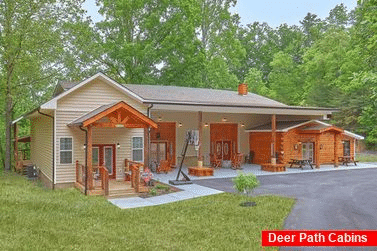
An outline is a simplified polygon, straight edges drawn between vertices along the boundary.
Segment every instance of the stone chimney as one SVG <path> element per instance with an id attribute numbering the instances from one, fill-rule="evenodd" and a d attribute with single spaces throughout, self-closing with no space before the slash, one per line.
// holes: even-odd
<path id="1" fill-rule="evenodd" d="M 238 90 L 238 94 L 241 95 L 247 95 L 248 93 L 248 87 L 247 83 L 241 83 L 240 85 L 239 83 Z"/>

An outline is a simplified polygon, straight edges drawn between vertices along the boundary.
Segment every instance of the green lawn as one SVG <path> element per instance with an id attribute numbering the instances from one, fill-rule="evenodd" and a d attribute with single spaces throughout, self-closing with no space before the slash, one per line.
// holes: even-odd
<path id="1" fill-rule="evenodd" d="M 377 154 L 367 153 L 357 153 L 356 158 L 358 161 L 363 162 L 377 162 Z"/>
<path id="2" fill-rule="evenodd" d="M 275 196 L 261 196 L 252 199 L 258 203 L 256 207 L 246 208 L 238 206 L 240 202 L 244 201 L 245 197 L 227 193 L 153 207 L 123 210 L 114 206 L 101 197 L 87 197 L 73 189 L 51 191 L 14 174 L 4 174 L 0 173 L 0 250 L 154 250 L 263 250 L 260 243 L 261 229 L 279 229 L 294 204 L 294 200 Z M 266 250 L 276 250 L 276 248 L 266 248 Z"/>

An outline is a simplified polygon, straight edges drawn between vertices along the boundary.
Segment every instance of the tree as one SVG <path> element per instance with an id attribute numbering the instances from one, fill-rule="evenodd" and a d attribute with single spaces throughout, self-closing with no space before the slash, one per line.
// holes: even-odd
<path id="1" fill-rule="evenodd" d="M 63 45 L 69 45 L 67 38 L 68 34 L 65 25 L 71 22 L 82 20 L 84 12 L 81 8 L 82 1 L 65 0 L 67 1 L 41 0 L 36 1 L 30 0 L 14 1 L 16 0 L 5 0 L 0 3 L 0 80 L 2 92 L 2 97 L 0 99 L 3 103 L 5 118 L 4 122 L 5 132 L 5 169 L 10 171 L 11 163 L 11 122 L 13 118 L 14 111 L 21 111 L 28 110 L 40 102 L 46 93 L 46 88 L 51 87 L 51 81 L 53 77 L 62 73 L 67 59 L 66 55 L 73 52 L 72 58 L 77 57 L 72 50 L 70 51 Z"/>

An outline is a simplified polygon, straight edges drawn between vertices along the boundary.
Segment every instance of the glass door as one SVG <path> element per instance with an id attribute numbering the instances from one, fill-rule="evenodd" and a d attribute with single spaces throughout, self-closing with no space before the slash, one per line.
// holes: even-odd
<path id="1" fill-rule="evenodd" d="M 302 159 L 309 160 L 313 161 L 314 159 L 314 143 L 310 142 L 308 143 L 302 143 Z"/>
<path id="2" fill-rule="evenodd" d="M 109 173 L 109 175 L 112 175 L 113 173 L 113 147 L 111 146 L 105 146 L 104 149 L 104 165 L 107 169 Z"/>

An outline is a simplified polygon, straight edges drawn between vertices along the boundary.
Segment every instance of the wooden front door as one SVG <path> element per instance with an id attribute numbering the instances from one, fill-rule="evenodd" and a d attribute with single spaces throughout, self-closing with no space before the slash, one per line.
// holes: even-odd
<path id="1" fill-rule="evenodd" d="M 161 160 L 166 160 L 167 158 L 167 143 L 165 142 L 153 142 L 151 143 L 150 154 L 150 161 L 153 162 L 158 165 L 159 164 Z"/>
<path id="2" fill-rule="evenodd" d="M 302 159 L 304 159 L 314 161 L 314 143 L 310 142 L 306 143 L 302 143 Z"/>
<path id="3" fill-rule="evenodd" d="M 232 155 L 232 146 L 231 141 L 216 141 L 216 154 L 218 159 L 226 160 L 230 160 Z"/>
<path id="4" fill-rule="evenodd" d="M 218 159 L 227 160 L 231 160 L 232 155 L 237 153 L 238 149 L 238 124 L 222 123 L 214 123 L 210 125 L 210 154 L 216 154 Z"/>
<path id="5" fill-rule="evenodd" d="M 102 166 L 106 167 L 109 173 L 109 178 L 115 179 L 116 177 L 116 161 L 115 144 L 93 144 L 93 148 L 92 159 L 93 166 Z"/>

